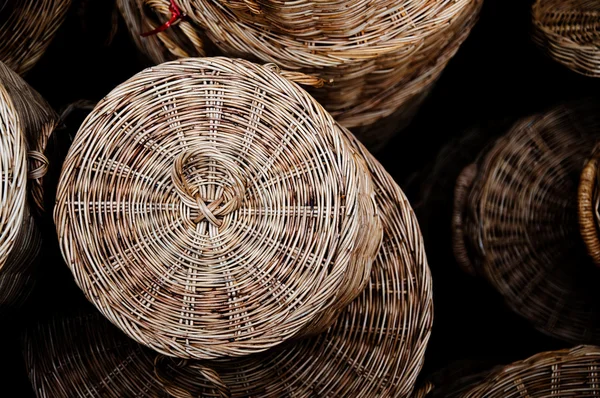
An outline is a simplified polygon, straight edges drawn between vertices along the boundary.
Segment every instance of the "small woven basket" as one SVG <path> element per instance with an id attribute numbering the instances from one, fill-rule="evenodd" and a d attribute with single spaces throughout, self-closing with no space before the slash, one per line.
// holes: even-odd
<path id="1" fill-rule="evenodd" d="M 454 251 L 458 262 L 470 273 L 482 275 L 499 291 L 513 310 L 526 318 L 538 329 L 549 335 L 574 343 L 600 342 L 600 318 L 598 312 L 600 293 L 597 288 L 598 269 L 592 266 L 585 252 L 580 234 L 577 212 L 579 177 L 600 133 L 600 119 L 596 109 L 571 108 L 563 107 L 548 113 L 528 118 L 519 122 L 476 163 L 465 168 L 456 184 L 453 224 Z"/>
<path id="2" fill-rule="evenodd" d="M 0 5 L 0 60 L 17 73 L 22 74 L 32 68 L 41 57 L 50 43 L 56 32 L 66 17 L 72 0 L 9 0 Z"/>
<path id="3" fill-rule="evenodd" d="M 600 3 L 595 0 L 537 0 L 533 6 L 533 40 L 556 61 L 581 74 L 593 77 L 600 77 Z"/>
<path id="4" fill-rule="evenodd" d="M 600 188 L 598 184 L 600 176 L 600 171 L 599 166 L 600 158 L 597 149 L 583 170 L 581 175 L 579 189 L 579 218 L 581 234 L 590 256 L 596 265 L 600 266 Z"/>
<path id="5" fill-rule="evenodd" d="M 57 124 L 57 117 L 46 102 L 14 72 L 0 61 L 0 129 L 2 133 L 0 143 L 0 173 L 1 177 L 0 192 L 0 276 L 0 309 L 15 306 L 27 297 L 31 283 L 32 264 L 40 249 L 40 238 L 33 221 L 32 216 L 43 210 L 43 200 L 42 179 L 47 170 L 48 162 L 44 152 L 49 137 Z"/>
<path id="6" fill-rule="evenodd" d="M 81 127 L 65 161 L 58 190 L 55 220 L 63 254 L 82 290 L 101 312 L 133 338 L 167 355 L 200 359 L 245 355 L 265 350 L 290 338 L 318 333 L 329 326 L 335 313 L 352 301 L 364 288 L 383 235 L 373 196 L 371 176 L 346 142 L 334 121 L 308 94 L 282 76 L 309 83 L 312 78 L 240 60 L 213 58 L 181 60 L 147 69 L 121 85 L 100 102 Z"/>
<path id="7" fill-rule="evenodd" d="M 470 31 L 476 20 L 481 4 L 481 0 L 433 0 L 404 2 L 400 5 L 393 1 L 361 2 L 317 2 L 319 6 L 307 1 L 288 3 L 266 1 L 259 7 L 255 5 L 248 8 L 238 2 L 214 0 L 207 1 L 191 0 L 119 0 L 120 9 L 138 46 L 156 63 L 180 57 L 209 55 L 217 49 L 226 55 L 273 63 L 288 70 L 297 70 L 333 83 L 322 88 L 309 91 L 344 127 L 351 128 L 370 147 L 378 147 L 403 125 L 408 123 L 422 94 L 427 92 Z M 174 9 L 186 16 L 180 22 L 153 36 L 141 37 L 142 33 L 151 31 L 172 17 Z M 382 120 L 386 118 L 396 120 L 396 128 L 390 126 L 393 122 Z M 277 23 L 264 24 L 276 20 L 288 28 L 284 28 Z M 304 27 L 298 29 L 289 27 L 297 24 Z"/>
<path id="8" fill-rule="evenodd" d="M 366 289 L 340 315 L 326 333 L 299 341 L 292 341 L 268 351 L 243 358 L 234 358 L 211 361 L 181 361 L 161 356 L 139 346 L 98 317 L 58 321 L 49 326 L 40 327 L 26 336 L 25 355 L 30 377 L 38 396 L 60 398 L 87 395 L 91 397 L 121 397 L 135 395 L 130 391 L 143 391 L 143 396 L 170 397 L 310 397 L 319 396 L 352 397 L 411 396 L 416 378 L 421 368 L 432 325 L 432 300 L 431 279 L 417 221 L 402 191 L 374 158 L 350 136 L 346 135 L 357 154 L 365 160 L 372 175 L 384 230 L 383 243 L 371 271 Z"/>
<path id="9" fill-rule="evenodd" d="M 494 369 L 485 379 L 474 384 L 468 389 L 452 396 L 459 398 L 514 398 L 527 397 L 534 398 L 557 397 L 600 397 L 600 387 L 597 370 L 600 366 L 600 347 L 594 346 L 579 346 L 572 349 L 545 352 L 537 354 L 527 359 Z"/>

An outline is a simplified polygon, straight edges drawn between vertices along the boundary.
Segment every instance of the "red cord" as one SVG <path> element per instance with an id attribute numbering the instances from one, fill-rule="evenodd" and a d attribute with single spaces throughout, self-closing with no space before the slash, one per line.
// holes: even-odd
<path id="1" fill-rule="evenodd" d="M 171 12 L 171 18 L 166 22 L 162 25 L 151 31 L 147 32 L 141 34 L 142 37 L 146 37 L 151 36 L 157 34 L 166 30 L 179 20 L 184 18 L 184 14 L 174 1 L 176 0 L 170 0 L 170 4 L 169 9 Z"/>

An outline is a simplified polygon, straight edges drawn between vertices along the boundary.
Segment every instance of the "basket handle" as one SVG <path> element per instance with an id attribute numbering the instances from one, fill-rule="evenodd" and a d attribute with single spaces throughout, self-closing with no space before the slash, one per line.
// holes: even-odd
<path id="1" fill-rule="evenodd" d="M 200 377 L 212 384 L 212 388 L 217 391 L 220 397 L 225 398 L 230 398 L 231 394 L 230 390 L 215 370 L 205 366 L 198 362 L 191 362 L 187 360 L 179 360 L 161 355 L 157 355 L 154 361 L 154 372 L 157 379 L 166 393 L 173 398 L 195 398 L 190 391 L 182 387 L 186 384 L 173 383 L 173 379 L 167 376 L 164 368 L 168 366 L 184 368 L 194 371 Z M 164 364 L 167 360 L 171 361 L 171 364 Z"/>
<path id="2" fill-rule="evenodd" d="M 432 392 L 434 388 L 434 384 L 430 382 L 426 382 L 423 386 L 418 389 L 413 396 L 413 398 L 424 398 L 428 396 L 430 392 Z"/>
<path id="3" fill-rule="evenodd" d="M 274 71 L 279 74 L 286 79 L 292 82 L 302 85 L 310 86 L 315 88 L 319 88 L 323 87 L 326 83 L 329 84 L 333 82 L 333 80 L 329 80 L 329 81 L 319 77 L 306 74 L 299 72 L 289 71 L 285 70 L 281 70 L 277 64 L 269 63 L 264 65 L 265 68 L 270 69 Z"/>
<path id="4" fill-rule="evenodd" d="M 580 179 L 578 191 L 578 211 L 580 231 L 588 252 L 595 264 L 600 266 L 600 240 L 598 236 L 598 227 L 594 207 L 598 205 L 599 196 L 597 191 L 598 187 L 598 169 L 600 158 L 597 154 L 586 164 L 583 170 Z"/>
<path id="5" fill-rule="evenodd" d="M 466 245 L 464 231 L 464 217 L 467 207 L 467 199 L 477 172 L 477 166 L 474 164 L 470 164 L 462 170 L 457 179 L 454 194 L 454 199 L 452 219 L 452 228 L 453 234 L 452 239 L 452 243 L 454 255 L 458 263 L 464 271 L 472 275 L 476 274 L 475 268 L 472 263 Z"/>

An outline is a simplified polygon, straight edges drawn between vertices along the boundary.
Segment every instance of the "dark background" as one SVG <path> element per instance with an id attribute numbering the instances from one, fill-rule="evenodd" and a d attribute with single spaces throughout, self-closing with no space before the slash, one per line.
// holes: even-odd
<path id="1" fill-rule="evenodd" d="M 474 159 L 482 148 L 517 119 L 570 100 L 599 97 L 600 80 L 579 76 L 544 56 L 530 40 L 530 0 L 484 0 L 482 15 L 472 34 L 449 65 L 430 96 L 409 128 L 402 132 L 377 156 L 406 192 L 418 215 L 423 232 L 434 282 L 435 321 L 432 337 L 428 348 L 423 377 L 463 359 L 494 365 L 524 358 L 538 352 L 567 346 L 532 329 L 524 320 L 507 310 L 500 297 L 482 280 L 463 274 L 453 259 L 451 248 L 450 215 L 454 182 L 460 170 Z M 59 111 L 72 102 L 84 99 L 97 101 L 117 85 L 146 66 L 131 42 L 121 20 L 114 36 L 112 30 L 114 14 L 111 0 L 75 0 L 70 15 L 42 60 L 25 78 L 35 88 Z M 13 391 L 9 396 L 20 397 L 33 396 L 21 355 L 21 332 L 33 321 L 51 316 L 54 309 L 69 310 L 86 305 L 58 251 L 50 215 L 43 226 L 46 238 L 44 252 L 38 268 L 38 286 L 27 306 L 16 313 L 0 319 L 1 361 L 6 368 L 0 375 L 3 391 Z M 86 112 L 75 111 L 66 121 L 66 126 L 57 133 L 52 146 L 57 157 L 64 156 L 69 140 L 75 133 Z M 49 191 L 55 184 L 59 169 L 55 167 L 47 181 Z"/>

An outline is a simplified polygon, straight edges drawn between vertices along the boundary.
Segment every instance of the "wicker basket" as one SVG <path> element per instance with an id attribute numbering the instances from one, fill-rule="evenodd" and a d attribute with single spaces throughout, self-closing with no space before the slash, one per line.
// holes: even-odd
<path id="1" fill-rule="evenodd" d="M 58 398 L 86 395 L 93 397 L 116 397 L 131 396 L 130 391 L 144 391 L 144 396 L 166 397 L 165 390 L 173 397 L 201 396 L 206 397 L 310 397 L 319 396 L 352 397 L 410 396 L 422 363 L 432 324 L 432 301 L 431 280 L 423 246 L 416 219 L 403 193 L 377 161 L 348 135 L 358 153 L 365 158 L 376 186 L 376 201 L 380 208 L 385 233 L 383 243 L 371 272 L 367 288 L 340 316 L 325 334 L 300 341 L 293 341 L 268 351 L 244 358 L 184 362 L 153 354 L 150 350 L 142 349 L 99 318 L 56 322 L 49 327 L 41 327 L 27 336 L 25 350 L 30 376 L 38 396 Z M 163 386 L 158 388 L 154 374 Z"/>
<path id="2" fill-rule="evenodd" d="M 537 0 L 533 7 L 533 37 L 535 42 L 556 61 L 581 74 L 593 77 L 600 77 L 600 3 L 595 0 Z"/>
<path id="3" fill-rule="evenodd" d="M 262 351 L 295 336 L 317 333 L 328 327 L 334 314 L 354 299 L 364 289 L 383 234 L 373 198 L 373 186 L 365 165 L 350 149 L 332 118 L 304 91 L 281 76 L 313 84 L 318 81 L 298 73 L 281 72 L 277 68 L 223 58 L 180 60 L 142 71 L 103 99 L 83 124 L 67 156 L 59 185 L 55 218 L 62 251 L 80 287 L 101 312 L 133 338 L 167 355 L 200 359 L 245 355 Z"/>
<path id="4" fill-rule="evenodd" d="M 217 49 L 227 55 L 274 63 L 287 70 L 297 70 L 333 82 L 327 87 L 310 92 L 345 127 L 350 128 L 369 144 L 379 145 L 398 129 L 389 127 L 389 121 L 381 126 L 373 124 L 385 118 L 398 118 L 398 112 L 406 118 L 396 120 L 399 128 L 409 120 L 411 108 L 422 93 L 427 92 L 468 34 L 476 19 L 481 5 L 481 0 L 420 0 L 405 2 L 400 5 L 393 1 L 345 2 L 342 8 L 338 2 L 318 2 L 318 6 L 308 1 L 289 3 L 266 1 L 261 6 L 262 12 L 257 14 L 238 4 L 217 0 L 204 1 L 194 0 L 119 0 L 121 10 L 138 45 L 156 63 L 184 56 L 201 56 Z M 186 16 L 182 21 L 157 35 L 141 38 L 140 34 L 151 30 L 172 17 L 173 5 Z M 293 25 L 316 24 L 311 28 L 278 29 L 277 25 L 264 25 L 265 19 Z M 318 18 L 327 9 L 327 19 Z"/>
<path id="5" fill-rule="evenodd" d="M 49 165 L 44 153 L 49 136 L 56 125 L 57 117 L 45 101 L 14 72 L 0 62 L 0 121 L 2 136 L 0 143 L 0 174 L 2 178 L 0 186 L 0 223 L 2 227 L 0 231 L 0 309 L 14 306 L 27 297 L 31 283 L 32 264 L 39 251 L 40 239 L 31 216 L 37 214 L 43 209 L 42 179 Z"/>
<path id="6" fill-rule="evenodd" d="M 579 189 L 579 218 L 581 234 L 589 254 L 596 265 L 600 266 L 600 195 L 598 183 L 600 176 L 599 161 L 600 163 L 600 154 L 597 149 L 585 167 L 581 175 Z"/>
<path id="7" fill-rule="evenodd" d="M 7 0 L 0 5 L 0 60 L 19 74 L 23 74 L 33 67 L 43 54 L 60 26 L 64 20 L 72 0 Z"/>
<path id="8" fill-rule="evenodd" d="M 527 397 L 534 398 L 557 397 L 600 397 L 600 385 L 598 381 L 597 370 L 600 365 L 600 347 L 594 346 L 579 346 L 572 349 L 544 352 L 533 356 L 525 360 L 516 362 L 506 366 L 497 368 L 490 372 L 485 379 L 478 381 L 459 393 L 452 394 L 452 397 L 469 398 L 508 398 Z M 462 382 L 468 382 L 467 378 Z"/>
<path id="9" fill-rule="evenodd" d="M 482 275 L 499 291 L 512 309 L 526 318 L 538 329 L 554 337 L 577 343 L 600 341 L 600 319 L 597 308 L 600 303 L 600 292 L 597 288 L 600 271 L 591 265 L 581 241 L 577 213 L 577 193 L 581 171 L 599 135 L 600 119 L 596 109 L 574 109 L 563 107 L 548 113 L 528 118 L 518 123 L 485 154 L 480 161 L 466 168 L 457 181 L 453 222 L 455 255 L 460 264 L 469 272 Z"/>

